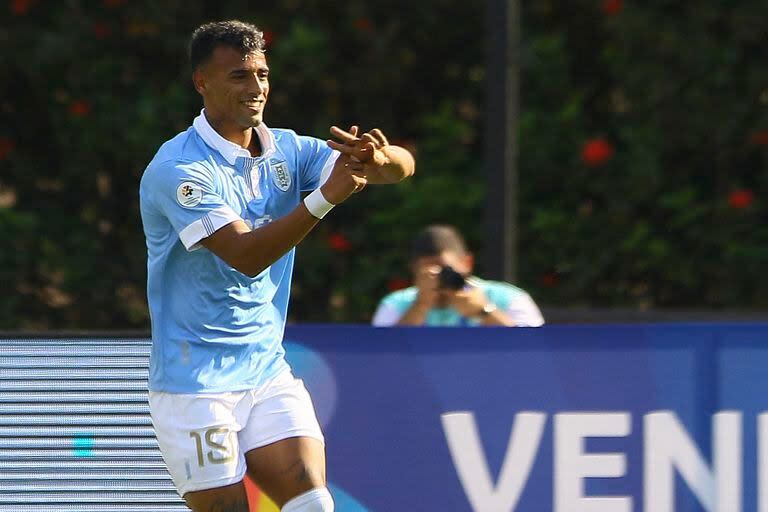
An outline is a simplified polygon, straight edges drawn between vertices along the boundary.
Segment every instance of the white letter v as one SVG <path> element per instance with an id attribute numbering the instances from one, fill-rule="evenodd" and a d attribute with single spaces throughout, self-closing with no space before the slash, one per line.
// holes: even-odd
<path id="1" fill-rule="evenodd" d="M 534 412 L 517 413 L 511 433 L 507 449 L 496 486 L 494 486 L 479 436 L 474 416 L 471 412 L 452 412 L 443 414 L 441 418 L 449 449 L 460 480 L 474 512 L 510 512 L 514 511 L 530 473 L 541 439 L 547 414 Z"/>

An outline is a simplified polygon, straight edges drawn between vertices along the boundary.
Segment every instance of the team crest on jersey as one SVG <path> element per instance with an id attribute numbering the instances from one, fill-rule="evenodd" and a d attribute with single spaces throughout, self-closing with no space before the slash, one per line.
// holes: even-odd
<path id="1" fill-rule="evenodd" d="M 285 192 L 291 187 L 291 176 L 285 161 L 271 161 L 270 166 L 271 174 L 274 182 L 278 189 Z"/>
<path id="2" fill-rule="evenodd" d="M 176 193 L 177 202 L 182 206 L 186 208 L 191 208 L 200 204 L 202 200 L 202 190 L 200 186 L 192 182 L 187 181 L 180 184 Z"/>

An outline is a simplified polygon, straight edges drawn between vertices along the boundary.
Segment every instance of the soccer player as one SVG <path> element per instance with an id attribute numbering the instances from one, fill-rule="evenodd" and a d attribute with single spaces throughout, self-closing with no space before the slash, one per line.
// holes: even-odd
<path id="1" fill-rule="evenodd" d="M 262 118 L 271 87 L 262 31 L 240 20 L 208 23 L 194 30 L 190 44 L 193 83 L 205 106 L 190 128 L 164 143 L 146 169 L 140 184 L 141 213 L 148 250 L 148 294 L 153 340 L 149 385 L 151 414 L 159 445 L 176 487 L 192 511 L 248 511 L 243 481 L 246 471 L 284 512 L 332 512 L 334 503 L 326 487 L 324 440 L 309 396 L 301 381 L 294 378 L 285 360 L 282 340 L 287 313 L 295 246 L 317 225 L 326 213 L 369 183 L 394 184 L 414 173 L 414 159 L 407 150 L 390 144 L 380 129 L 359 134 L 356 126 L 347 131 L 331 127 L 335 140 L 323 141 L 287 130 L 267 128 Z"/>

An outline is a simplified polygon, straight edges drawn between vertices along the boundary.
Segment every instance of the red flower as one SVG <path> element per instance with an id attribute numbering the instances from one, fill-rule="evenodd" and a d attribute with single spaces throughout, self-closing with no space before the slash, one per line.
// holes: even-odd
<path id="1" fill-rule="evenodd" d="M 21 15 L 26 14 L 31 6 L 33 0 L 11 0 L 10 5 L 11 11 L 16 15 Z"/>
<path id="2" fill-rule="evenodd" d="M 343 234 L 339 233 L 331 233 L 328 238 L 328 244 L 331 249 L 337 252 L 346 252 L 352 248 L 352 244 Z"/>
<path id="3" fill-rule="evenodd" d="M 69 107 L 70 114 L 76 117 L 83 117 L 87 116 L 90 112 L 92 107 L 88 101 L 84 100 L 76 100 L 71 103 Z"/>
<path id="4" fill-rule="evenodd" d="M 541 276 L 541 282 L 543 286 L 550 288 L 557 286 L 559 283 L 559 276 L 557 272 L 549 272 Z"/>
<path id="5" fill-rule="evenodd" d="M 753 133 L 750 139 L 751 143 L 757 145 L 768 145 L 768 130 L 764 130 Z"/>
<path id="6" fill-rule="evenodd" d="M 15 147 L 14 142 L 7 138 L 0 137 L 0 160 L 3 160 L 8 157 L 14 148 Z"/>
<path id="7" fill-rule="evenodd" d="M 604 164 L 611 159 L 615 151 L 612 145 L 608 141 L 603 138 L 596 138 L 588 141 L 583 147 L 581 157 L 583 162 L 587 165 L 593 167 L 599 166 Z"/>
<path id="8" fill-rule="evenodd" d="M 410 281 L 401 277 L 395 277 L 388 280 L 387 285 L 388 290 L 394 291 L 406 288 L 410 286 Z"/>
<path id="9" fill-rule="evenodd" d="M 358 18 L 354 21 L 354 25 L 356 29 L 362 32 L 370 33 L 373 32 L 373 25 L 370 19 L 363 17 Z"/>
<path id="10" fill-rule="evenodd" d="M 728 202 L 731 208 L 738 209 L 743 209 L 749 207 L 752 203 L 754 199 L 754 195 L 752 191 L 748 189 L 739 189 L 732 191 L 729 195 Z"/>
<path id="11" fill-rule="evenodd" d="M 92 31 L 94 35 L 97 39 L 103 39 L 110 35 L 111 31 L 110 27 L 106 24 L 101 22 L 95 22 L 92 27 Z"/>
<path id="12" fill-rule="evenodd" d="M 623 5 L 623 0 L 602 0 L 602 9 L 604 14 L 608 16 L 612 16 L 617 14 L 622 11 Z"/>
<path id="13" fill-rule="evenodd" d="M 265 44 L 267 47 L 271 47 L 272 44 L 274 40 L 274 32 L 270 31 L 264 31 L 263 33 L 263 37 Z"/>

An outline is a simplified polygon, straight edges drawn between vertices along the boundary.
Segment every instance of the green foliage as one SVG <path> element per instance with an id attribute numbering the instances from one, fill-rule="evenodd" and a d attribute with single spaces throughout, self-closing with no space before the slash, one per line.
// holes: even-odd
<path id="1" fill-rule="evenodd" d="M 742 0 L 733 2 L 623 2 L 576 2 L 568 6 L 542 1 L 526 3 L 521 136 L 521 188 L 522 246 L 530 249 L 520 257 L 522 277 L 536 298 L 548 304 L 656 308 L 765 308 L 768 304 L 762 291 L 768 283 L 758 268 L 768 255 L 764 202 L 768 116 L 768 72 L 760 65 L 768 8 L 762 3 Z M 612 145 L 616 153 L 601 164 L 589 164 L 580 158 L 584 143 L 602 137 Z M 755 201 L 738 201 L 740 190 L 748 190 Z M 618 13 L 607 13 L 605 5 L 619 5 Z"/>
<path id="2" fill-rule="evenodd" d="M 205 20 L 239 17 L 265 27 L 273 40 L 268 53 L 273 88 L 266 116 L 268 124 L 326 139 L 330 124 L 381 127 L 395 142 L 415 149 L 418 175 L 399 187 L 371 187 L 334 212 L 298 248 L 291 320 L 366 322 L 392 278 L 408 280 L 407 251 L 412 234 L 429 221 L 457 223 L 477 253 L 483 252 L 485 177 L 483 159 L 485 49 L 484 2 L 348 2 L 342 6 L 309 0 L 278 0 L 262 13 L 246 0 L 220 2 L 68 0 L 61 2 L 7 2 L 0 7 L 0 232 L 4 241 L 0 256 L 0 328 L 147 328 L 145 252 L 136 194 L 141 173 L 160 143 L 187 127 L 202 105 L 191 85 L 185 52 L 188 33 Z M 768 69 L 761 64 L 768 6 L 754 0 L 690 2 L 573 1 L 534 0 L 524 3 L 521 60 L 519 283 L 541 303 L 562 306 L 765 308 L 766 279 L 759 271 L 768 254 L 768 224 L 764 224 L 768 133 Z"/>

